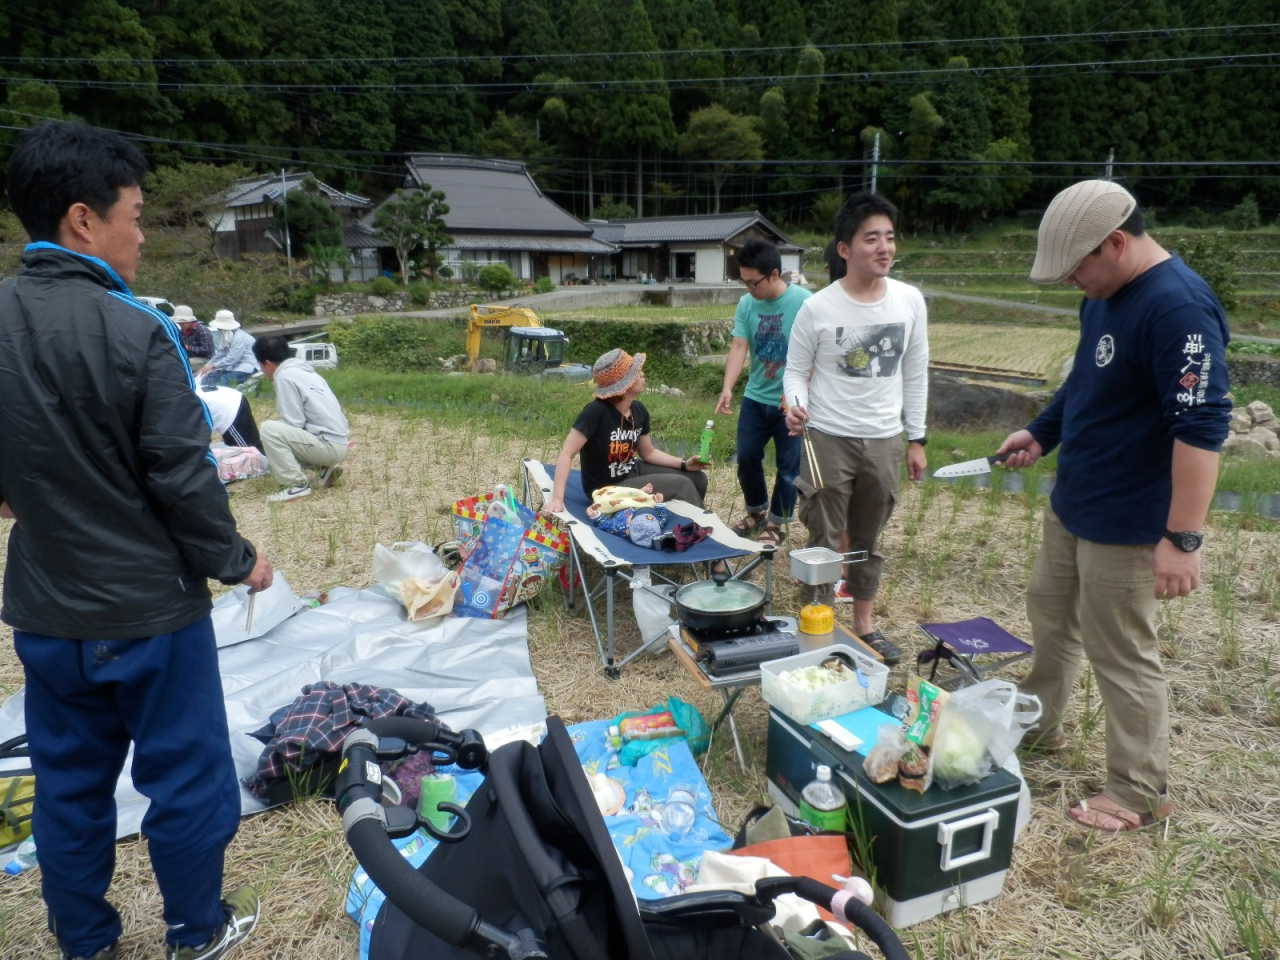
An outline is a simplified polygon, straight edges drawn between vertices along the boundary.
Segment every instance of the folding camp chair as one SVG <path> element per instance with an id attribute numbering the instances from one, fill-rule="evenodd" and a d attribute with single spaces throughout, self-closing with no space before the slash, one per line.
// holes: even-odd
<path id="1" fill-rule="evenodd" d="M 732 578 L 742 579 L 763 564 L 767 614 L 772 595 L 772 564 L 775 546 L 758 544 L 735 534 L 715 513 L 679 500 L 666 501 L 663 505 L 678 523 L 691 520 L 712 530 L 706 540 L 676 554 L 637 546 L 625 538 L 598 531 L 585 512 L 590 503 L 582 491 L 579 471 L 573 471 L 566 484 L 564 498 L 565 510 L 555 515 L 564 525 L 570 539 L 570 556 L 562 577 L 566 607 L 573 612 L 580 598 L 589 618 L 599 655 L 607 677 L 617 679 L 623 667 L 642 653 L 665 646 L 669 634 L 665 628 L 653 637 L 642 637 L 642 646 L 618 660 L 615 649 L 615 590 L 619 578 L 633 589 L 644 589 L 668 602 L 660 584 L 676 584 L 654 570 L 651 577 L 661 582 L 656 587 L 637 580 L 631 572 L 637 567 L 705 565 L 708 570 L 715 561 L 734 562 L 750 557 L 732 570 Z M 523 503 L 536 508 L 531 499 L 535 490 L 544 502 L 553 492 L 554 465 L 546 465 L 528 457 L 523 460 Z M 586 564 L 590 559 L 602 570 L 594 583 L 590 582 Z M 603 596 L 605 603 L 603 617 L 598 615 L 594 603 Z"/>
<path id="2" fill-rule="evenodd" d="M 929 680 L 944 688 L 953 689 L 982 681 L 988 674 L 1025 658 L 1033 653 L 1033 647 L 1010 633 L 989 618 L 980 617 L 952 623 L 921 624 L 920 629 L 934 641 L 934 646 L 917 654 L 917 661 L 920 668 L 932 662 Z M 935 679 L 939 665 L 945 661 L 956 672 L 940 681 Z M 981 663 L 979 657 L 985 658 Z"/>

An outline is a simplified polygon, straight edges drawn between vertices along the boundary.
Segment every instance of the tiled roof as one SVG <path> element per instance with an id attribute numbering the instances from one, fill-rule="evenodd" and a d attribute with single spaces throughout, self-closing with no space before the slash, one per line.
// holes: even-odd
<path id="1" fill-rule="evenodd" d="M 779 244 L 787 244 L 787 239 L 781 230 L 757 212 L 746 213 L 712 214 L 700 216 L 645 218 L 590 222 L 597 237 L 623 246 L 681 242 L 725 242 L 757 224 Z"/>
<path id="2" fill-rule="evenodd" d="M 283 179 L 277 176 L 272 177 L 260 176 L 237 181 L 226 193 L 225 206 L 231 208 L 278 202 L 281 196 L 300 187 L 309 179 L 314 179 L 310 173 L 287 174 Z M 340 191 L 316 180 L 320 192 L 333 207 L 359 209 L 371 207 L 372 203 L 370 199 Z"/>
<path id="3" fill-rule="evenodd" d="M 591 229 L 545 196 L 529 175 L 524 165 L 516 162 L 451 155 L 415 155 L 407 161 L 411 183 L 420 187 L 425 183 L 444 193 L 450 211 L 444 218 L 451 232 L 462 233 L 488 232 L 511 236 L 523 234 L 551 234 L 591 237 Z"/>

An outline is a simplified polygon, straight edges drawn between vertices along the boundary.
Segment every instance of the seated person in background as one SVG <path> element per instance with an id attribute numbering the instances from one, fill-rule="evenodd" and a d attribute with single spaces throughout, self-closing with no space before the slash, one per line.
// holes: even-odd
<path id="1" fill-rule="evenodd" d="M 207 384 L 197 387 L 197 395 L 204 403 L 209 413 L 213 431 L 219 434 L 226 445 L 240 447 L 253 447 L 263 451 L 262 441 L 247 398 L 235 388 Z"/>
<path id="2" fill-rule="evenodd" d="M 199 323 L 192 309 L 185 305 L 177 305 L 174 310 L 173 321 L 178 325 L 182 346 L 193 370 L 198 370 L 214 355 L 215 349 L 212 332 L 204 325 Z"/>
<path id="3" fill-rule="evenodd" d="M 644 354 L 630 355 L 618 348 L 601 355 L 592 368 L 597 389 L 594 400 L 581 410 L 562 447 L 555 465 L 554 490 L 542 509 L 546 515 L 564 510 L 564 494 L 574 456 L 580 453 L 582 490 L 589 500 L 597 489 L 608 486 L 634 486 L 644 483 L 667 500 L 679 499 L 701 507 L 708 486 L 703 463 L 695 459 L 681 459 L 657 449 L 651 441 L 649 413 L 637 398 L 644 390 Z"/>
<path id="4" fill-rule="evenodd" d="M 234 386 L 247 380 L 260 369 L 254 354 L 254 337 L 243 330 L 232 312 L 224 309 L 217 312 L 209 327 L 219 335 L 217 347 L 212 357 L 199 373 L 199 377 L 206 382 L 222 386 Z"/>
<path id="5" fill-rule="evenodd" d="M 284 337 L 270 337 L 253 342 L 253 353 L 265 375 L 275 386 L 277 412 L 281 419 L 264 422 L 259 429 L 274 478 L 284 489 L 267 497 L 268 502 L 282 502 L 310 495 L 312 491 L 303 469 L 304 465 L 318 468 L 318 487 L 331 487 L 341 474 L 340 464 L 347 454 L 349 427 L 338 401 L 326 381 L 307 363 L 295 357 Z"/>

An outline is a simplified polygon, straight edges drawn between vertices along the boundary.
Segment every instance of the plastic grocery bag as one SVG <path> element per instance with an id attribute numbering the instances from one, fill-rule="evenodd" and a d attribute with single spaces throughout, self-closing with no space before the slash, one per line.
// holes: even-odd
<path id="1" fill-rule="evenodd" d="M 954 692 L 943 708 L 939 718 L 931 756 L 933 779 L 944 790 L 980 781 L 1003 765 L 1026 731 L 1039 720 L 1042 708 L 1037 697 L 1019 693 L 1015 685 L 1006 681 L 990 679 Z"/>
<path id="2" fill-rule="evenodd" d="M 390 549 L 379 543 L 375 545 L 373 561 L 373 575 L 375 580 L 403 603 L 409 620 L 414 621 L 447 614 L 452 611 L 460 580 L 457 574 L 448 570 L 430 545 L 417 541 L 395 543 Z"/>

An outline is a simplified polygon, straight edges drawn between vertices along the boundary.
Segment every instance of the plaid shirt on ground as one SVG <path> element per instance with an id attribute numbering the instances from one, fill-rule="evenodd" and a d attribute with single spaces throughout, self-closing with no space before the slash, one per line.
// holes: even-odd
<path id="1" fill-rule="evenodd" d="M 403 716 L 420 719 L 431 719 L 435 713 L 431 705 L 414 703 L 392 690 L 357 684 L 339 685 L 327 681 L 308 685 L 293 703 L 273 713 L 267 725 L 249 735 L 268 744 L 259 759 L 256 773 L 245 780 L 245 785 L 258 797 L 264 799 L 272 781 L 303 771 L 338 753 L 347 734 L 369 720 L 392 716 Z"/>

